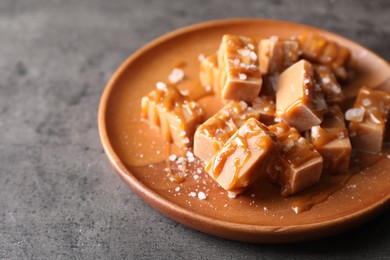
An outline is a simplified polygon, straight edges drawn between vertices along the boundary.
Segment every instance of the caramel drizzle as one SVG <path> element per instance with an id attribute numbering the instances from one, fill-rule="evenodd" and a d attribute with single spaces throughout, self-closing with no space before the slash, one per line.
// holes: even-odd
<path id="1" fill-rule="evenodd" d="M 354 175 L 359 173 L 366 168 L 369 167 L 384 158 L 387 158 L 388 153 L 382 151 L 382 155 L 376 155 L 366 154 L 362 153 L 361 156 L 368 157 L 373 157 L 368 159 L 368 162 L 363 163 L 362 165 L 356 166 L 350 169 L 349 169 L 347 173 L 343 175 L 341 181 L 339 181 L 334 185 L 322 192 L 311 193 L 297 198 L 292 200 L 291 207 L 296 214 L 301 213 L 309 210 L 314 206 L 321 203 L 325 202 L 332 195 L 338 191 L 344 188 L 345 186 Z"/>
<path id="2" fill-rule="evenodd" d="M 357 107 L 364 107 L 366 111 L 363 119 L 376 124 L 385 124 L 387 120 L 387 115 L 389 111 L 390 107 L 390 94 L 382 91 L 376 91 L 366 87 L 363 87 L 360 91 L 358 97 L 356 101 Z M 368 104 L 364 104 L 362 100 L 368 100 L 369 102 Z"/>
<path id="3" fill-rule="evenodd" d="M 317 149 L 320 149 L 327 144 L 337 139 L 341 139 L 349 137 L 348 136 L 348 131 L 345 127 L 341 127 L 329 128 L 325 129 L 320 127 L 318 130 L 318 136 L 315 137 L 311 136 L 311 140 Z"/>
<path id="4" fill-rule="evenodd" d="M 254 129 L 258 125 L 250 123 L 238 130 L 237 135 L 233 140 L 225 145 L 206 166 L 205 168 L 208 173 L 211 168 L 212 170 L 213 176 L 215 179 L 219 177 L 221 173 L 224 168 L 228 158 L 234 154 L 238 148 L 245 150 L 245 156 L 243 161 L 240 165 L 240 159 L 238 158 L 233 159 L 234 169 L 233 179 L 234 183 L 232 185 L 236 184 L 241 168 L 246 164 L 250 157 L 251 153 L 248 148 L 248 144 L 247 140 L 258 135 L 262 134 L 262 129 Z M 257 142 L 255 143 L 261 147 L 257 147 L 261 149 L 264 147 L 265 140 L 261 142 Z M 259 137 L 260 139 L 263 137 Z"/>
<path id="5" fill-rule="evenodd" d="M 150 100 L 154 101 L 156 104 L 160 104 L 167 112 L 174 111 L 175 116 L 179 119 L 180 125 L 180 129 L 184 130 L 186 123 L 183 111 L 187 110 L 190 116 L 199 115 L 203 112 L 192 102 L 185 96 L 183 96 L 177 88 L 173 86 L 168 85 L 163 89 L 157 89 L 151 93 L 147 96 Z M 143 106 L 142 111 L 143 117 L 147 116 L 147 112 L 148 106 Z"/>
<path id="6" fill-rule="evenodd" d="M 280 155 L 284 158 L 289 162 L 290 162 L 293 167 L 298 167 L 309 161 L 314 158 L 319 157 L 319 154 L 315 150 L 312 144 L 311 144 L 305 140 L 302 144 L 297 141 L 301 138 L 303 138 L 295 128 L 290 128 L 287 124 L 283 123 L 279 123 L 268 127 L 272 132 L 276 134 L 278 140 L 282 146 L 280 150 Z M 281 132 L 278 132 L 277 129 L 281 129 Z"/>
<path id="7" fill-rule="evenodd" d="M 165 160 L 167 168 L 169 179 L 171 182 L 179 184 L 183 182 L 185 177 L 185 173 L 187 169 L 187 162 L 188 161 L 184 160 L 184 167 L 183 171 L 181 171 L 179 175 L 177 175 L 173 174 L 172 167 L 172 166 L 169 156 L 170 158 L 171 151 L 170 142 L 166 142 L 167 148 L 167 159 Z"/>
<path id="8" fill-rule="evenodd" d="M 226 70 L 230 77 L 238 78 L 240 74 L 245 74 L 248 79 L 253 78 L 257 79 L 261 78 L 261 72 L 260 74 L 258 59 L 252 60 L 249 55 L 245 57 L 237 51 L 242 50 L 246 50 L 250 52 L 254 52 L 257 56 L 257 44 L 253 40 L 249 38 L 231 35 L 227 35 L 228 39 L 226 45 L 221 50 L 226 58 L 226 65 L 223 61 L 219 63 L 222 70 Z M 239 64 L 235 64 L 235 60 L 239 60 Z M 248 48 L 250 43 L 254 48 Z M 242 63 L 245 66 L 241 66 Z"/>

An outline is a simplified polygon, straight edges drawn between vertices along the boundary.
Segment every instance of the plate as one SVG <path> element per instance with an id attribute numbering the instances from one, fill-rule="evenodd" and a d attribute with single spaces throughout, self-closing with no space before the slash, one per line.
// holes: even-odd
<path id="1" fill-rule="evenodd" d="M 345 89 L 347 97 L 353 97 L 358 87 L 365 85 L 390 91 L 390 67 L 388 63 L 370 50 L 350 40 L 336 34 L 304 25 L 281 21 L 252 19 L 230 19 L 203 23 L 187 27 L 167 34 L 146 45 L 131 56 L 117 70 L 108 84 L 102 96 L 98 116 L 99 130 L 104 149 L 111 164 L 122 179 L 144 200 L 158 211 L 174 220 L 194 229 L 218 236 L 234 240 L 259 243 L 284 243 L 305 241 L 330 236 L 354 227 L 367 221 L 388 207 L 390 199 L 390 160 L 388 155 L 379 156 L 357 156 L 354 160 L 364 160 L 370 167 L 356 174 L 344 173 L 321 180 L 321 184 L 289 198 L 283 198 L 279 192 L 279 188 L 261 179 L 248 191 L 234 199 L 229 199 L 226 194 L 202 169 L 202 165 L 197 160 L 188 166 L 192 169 L 182 184 L 170 181 L 165 171 L 166 165 L 164 161 L 170 149 L 158 132 L 140 119 L 140 98 L 151 91 L 158 81 L 165 81 L 174 67 L 181 66 L 185 74 L 185 78 L 180 86 L 186 88 L 194 88 L 198 83 L 199 64 L 198 57 L 202 54 L 207 56 L 217 50 L 222 36 L 228 33 L 252 37 L 257 40 L 274 35 L 284 38 L 300 34 L 305 31 L 313 31 L 349 48 L 352 53 L 351 66 L 356 73 L 355 79 Z M 304 202 L 308 210 L 297 214 L 293 209 L 299 201 Z M 197 196 L 198 192 L 204 192 L 207 198 L 201 201 Z M 202 105 L 211 105 L 213 102 L 204 97 Z"/>

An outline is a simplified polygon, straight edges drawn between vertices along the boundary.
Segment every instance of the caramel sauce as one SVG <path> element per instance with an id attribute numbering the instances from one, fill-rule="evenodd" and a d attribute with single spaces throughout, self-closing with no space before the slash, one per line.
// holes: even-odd
<path id="1" fill-rule="evenodd" d="M 185 96 L 181 94 L 179 90 L 175 87 L 170 85 L 166 85 L 166 87 L 160 89 L 158 88 L 147 95 L 147 98 L 162 106 L 167 112 L 173 111 L 178 119 L 180 123 L 180 129 L 184 130 L 186 122 L 184 115 L 184 110 L 191 116 L 197 115 L 201 115 L 202 113 L 201 109 L 197 105 L 191 101 Z M 143 107 L 142 111 L 144 116 L 146 114 L 145 109 L 148 108 Z"/>
<path id="2" fill-rule="evenodd" d="M 248 109 L 247 105 L 240 102 L 231 102 L 220 111 L 215 114 L 212 118 L 212 122 L 204 124 L 199 128 L 202 134 L 210 137 L 215 139 L 215 140 L 224 142 L 228 140 L 237 129 L 240 126 L 248 119 L 255 116 L 258 113 L 253 112 L 251 108 Z"/>
<path id="3" fill-rule="evenodd" d="M 215 179 L 218 178 L 222 171 L 228 158 L 235 152 L 237 148 L 237 144 L 235 142 L 231 142 L 227 144 L 229 145 L 224 146 L 210 162 L 206 165 L 205 169 L 208 173 L 212 167 L 213 176 Z"/>
<path id="4" fill-rule="evenodd" d="M 348 137 L 348 130 L 344 127 L 326 128 L 319 127 L 318 129 L 318 133 L 319 134 L 314 137 L 312 134 L 311 139 L 312 143 L 319 149 L 329 143 L 333 141 L 338 139 L 342 139 Z"/>
<path id="5" fill-rule="evenodd" d="M 238 130 L 235 137 L 229 142 L 225 144 L 222 148 L 210 161 L 206 166 L 205 169 L 208 173 L 211 168 L 212 168 L 214 178 L 218 178 L 224 168 L 226 163 L 230 156 L 231 156 L 239 149 L 243 150 L 245 154 L 245 158 L 241 164 L 239 158 L 236 158 L 233 160 L 234 164 L 234 175 L 239 176 L 240 171 L 250 157 L 251 153 L 248 146 L 248 139 L 258 136 L 260 138 L 265 137 L 263 129 L 258 127 L 258 125 L 254 122 L 249 122 Z M 269 140 L 264 140 L 258 143 L 258 149 L 264 149 L 264 146 L 268 144 L 267 141 Z M 232 179 L 237 178 L 237 176 Z"/>
<path id="6" fill-rule="evenodd" d="M 323 203 L 329 199 L 334 193 L 343 189 L 354 175 L 361 173 L 364 170 L 373 165 L 379 161 L 384 158 L 388 158 L 389 154 L 383 150 L 382 153 L 378 155 L 375 155 L 361 152 L 356 155 L 352 161 L 353 162 L 350 166 L 349 170 L 345 173 L 338 176 L 337 180 L 332 182 L 332 185 L 325 190 L 318 192 L 315 191 L 316 187 L 311 188 L 311 190 L 300 196 L 295 196 L 291 198 L 291 207 L 296 214 L 301 213 L 309 210 L 316 205 Z"/>
<path id="7" fill-rule="evenodd" d="M 182 183 L 185 179 L 185 173 L 187 168 L 186 165 L 186 161 L 184 161 L 184 163 L 185 167 L 184 167 L 183 171 L 181 171 L 179 175 L 177 175 L 173 174 L 172 167 L 172 165 L 169 157 L 171 153 L 171 147 L 170 142 L 166 142 L 167 150 L 165 162 L 167 167 L 166 168 L 168 172 L 169 180 L 174 183 L 178 184 Z"/>
<path id="8" fill-rule="evenodd" d="M 281 148 L 279 152 L 281 156 L 289 162 L 294 167 L 298 167 L 309 161 L 314 158 L 319 156 L 319 154 L 314 152 L 315 151 L 313 145 L 306 140 L 300 138 L 304 138 L 300 134 L 295 128 L 291 128 L 285 123 L 282 122 L 277 124 L 269 126 L 270 131 L 271 131 L 276 135 L 278 140 L 281 144 Z"/>
<path id="9" fill-rule="evenodd" d="M 251 153 L 249 152 L 248 151 L 245 155 L 244 159 L 242 163 L 240 163 L 240 159 L 239 158 L 235 158 L 233 161 L 234 172 L 233 173 L 233 177 L 231 181 L 231 184 L 229 188 L 230 189 L 235 186 L 238 180 L 239 174 L 243 166 L 247 163 L 251 156 Z"/>
<path id="10" fill-rule="evenodd" d="M 227 65 L 223 62 L 219 62 L 221 68 L 226 69 L 229 77 L 237 78 L 241 79 L 239 75 L 245 75 L 245 78 L 241 80 L 254 79 L 261 79 L 261 74 L 259 68 L 259 64 L 257 56 L 257 45 L 252 39 L 244 37 L 229 35 L 227 35 L 228 39 L 227 42 L 227 46 L 223 49 L 226 60 Z"/>

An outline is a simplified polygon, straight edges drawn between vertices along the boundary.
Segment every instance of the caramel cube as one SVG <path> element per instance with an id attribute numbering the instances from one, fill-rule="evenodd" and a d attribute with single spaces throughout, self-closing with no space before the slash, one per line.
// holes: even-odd
<path id="1" fill-rule="evenodd" d="M 315 150 L 313 145 L 308 142 L 295 128 L 291 127 L 291 129 L 286 123 L 282 122 L 268 127 L 277 137 L 280 149 L 277 157 L 275 170 L 271 176 L 271 181 L 278 183 L 281 188 L 281 194 L 286 197 L 294 194 L 314 185 L 319 182 L 323 166 L 323 160 L 320 154 Z"/>
<path id="2" fill-rule="evenodd" d="M 215 94 L 220 95 L 220 91 L 218 81 L 219 72 L 218 65 L 218 59 L 217 54 L 213 54 L 203 59 L 200 63 L 200 81 L 202 85 L 206 88 L 211 88 L 214 92 Z"/>
<path id="3" fill-rule="evenodd" d="M 219 85 L 221 93 L 221 97 L 224 99 L 237 100 L 242 100 L 250 103 L 259 93 L 261 88 L 262 82 L 261 74 L 259 70 L 259 63 L 257 55 L 257 45 L 253 39 L 245 37 L 230 35 L 224 35 L 218 52 L 219 76 Z"/>
<path id="4" fill-rule="evenodd" d="M 312 62 L 318 63 L 329 66 L 337 77 L 341 79 L 347 79 L 347 68 L 350 58 L 350 52 L 348 48 L 343 47 L 332 41 L 326 39 L 314 33 L 309 32 L 303 34 L 300 36 L 301 44 L 302 49 L 304 58 Z"/>
<path id="5" fill-rule="evenodd" d="M 307 60 L 301 60 L 288 68 L 281 74 L 278 83 L 276 98 L 276 115 L 291 126 L 296 128 L 300 132 L 310 129 L 313 126 L 318 125 L 322 122 L 323 114 L 326 109 L 326 105 L 321 88 L 316 82 L 315 84 L 313 67 Z"/>
<path id="6" fill-rule="evenodd" d="M 364 151 L 373 153 L 377 153 L 381 152 L 385 132 L 386 124 L 390 107 L 390 94 L 386 92 L 371 89 L 366 87 L 362 87 L 359 92 L 356 100 L 354 104 L 354 108 L 346 112 L 346 119 L 351 121 L 349 127 L 350 138 L 353 148 Z M 360 113 L 355 114 L 350 111 L 360 111 Z"/>
<path id="7" fill-rule="evenodd" d="M 324 119 L 320 126 L 315 126 L 311 128 L 310 135 L 310 141 L 323 158 L 324 162 L 324 172 L 331 173 L 335 173 L 344 172 L 348 169 L 350 160 L 351 150 L 351 145 L 348 134 L 348 131 L 345 125 L 343 114 L 339 106 L 336 105 L 330 106 L 324 116 Z"/>
<path id="8" fill-rule="evenodd" d="M 273 167 L 274 159 L 277 147 L 276 137 L 269 131 L 267 127 L 255 119 L 251 118 L 246 121 L 216 154 L 212 158 L 205 168 L 206 172 L 211 176 L 219 183 L 221 187 L 228 191 L 236 193 L 241 193 L 253 183 L 260 175 L 265 174 Z"/>
<path id="9" fill-rule="evenodd" d="M 280 73 L 287 68 L 296 62 L 297 62 L 301 53 L 300 49 L 299 42 L 295 40 L 280 40 L 274 36 L 269 39 L 264 39 L 259 42 L 259 54 L 260 72 L 263 74 L 276 73 Z"/>
<path id="10" fill-rule="evenodd" d="M 252 103 L 253 110 L 258 111 L 260 115 L 260 121 L 266 125 L 270 125 L 275 123 L 275 116 L 276 106 L 274 98 L 271 97 L 267 95 L 262 95 L 260 96 L 255 98 Z"/>
<path id="11" fill-rule="evenodd" d="M 147 119 L 150 124 L 159 128 L 168 142 L 173 141 L 178 147 L 190 147 L 193 140 L 193 136 L 197 126 L 202 122 L 203 113 L 197 103 L 189 100 L 186 96 L 182 95 L 176 87 L 167 85 L 161 82 L 159 82 L 156 89 L 152 91 L 147 95 L 143 97 L 141 103 L 143 119 Z"/>
<path id="12" fill-rule="evenodd" d="M 336 104 L 340 105 L 344 103 L 345 97 L 343 93 L 342 89 L 339 83 L 338 83 L 334 74 L 330 68 L 322 65 L 314 65 L 315 77 L 316 80 L 323 90 L 324 98 L 327 104 L 332 105 Z"/>
<path id="13" fill-rule="evenodd" d="M 258 119 L 259 119 L 259 112 L 249 107 L 244 101 L 231 101 L 219 111 L 196 129 L 194 140 L 194 154 L 206 163 L 209 162 L 213 155 L 220 150 L 226 142 L 246 120 L 252 117 Z"/>

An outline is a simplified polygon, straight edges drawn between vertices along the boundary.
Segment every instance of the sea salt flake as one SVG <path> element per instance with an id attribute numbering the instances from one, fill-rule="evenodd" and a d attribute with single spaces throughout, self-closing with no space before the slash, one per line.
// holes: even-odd
<path id="1" fill-rule="evenodd" d="M 253 52 L 250 52 L 250 57 L 252 61 L 256 61 L 257 60 L 257 56 L 255 52 L 251 51 Z"/>
<path id="2" fill-rule="evenodd" d="M 180 191 L 180 187 L 176 187 L 175 190 L 176 192 Z"/>
<path id="3" fill-rule="evenodd" d="M 173 154 L 169 156 L 169 160 L 172 161 L 176 161 L 177 157 L 177 155 Z"/>
<path id="4" fill-rule="evenodd" d="M 365 109 L 363 108 L 352 108 L 348 110 L 347 110 L 345 114 L 345 116 L 346 120 L 354 122 L 360 122 L 362 121 L 364 117 Z"/>
<path id="5" fill-rule="evenodd" d="M 197 195 L 195 192 L 191 192 L 190 191 L 189 196 L 194 197 L 198 196 Z"/>
<path id="6" fill-rule="evenodd" d="M 157 82 L 156 84 L 156 88 L 162 91 L 166 91 L 167 87 L 167 85 L 165 83 L 161 82 Z"/>
<path id="7" fill-rule="evenodd" d="M 247 75 L 243 73 L 238 73 L 239 79 L 242 80 L 246 80 L 247 79 Z"/>
<path id="8" fill-rule="evenodd" d="M 322 79 L 322 83 L 325 84 L 329 84 L 330 82 L 330 78 L 328 77 L 323 77 Z"/>
<path id="9" fill-rule="evenodd" d="M 178 68 L 174 68 L 171 73 L 168 77 L 169 81 L 174 84 L 180 82 L 184 77 L 184 72 L 183 70 Z"/>
<path id="10" fill-rule="evenodd" d="M 363 106 L 368 106 L 372 104 L 370 103 L 372 103 L 370 99 L 366 98 L 362 100 L 362 102 Z"/>
<path id="11" fill-rule="evenodd" d="M 242 56 L 245 57 L 250 55 L 251 51 L 247 49 L 240 49 L 236 51 Z"/>
<path id="12" fill-rule="evenodd" d="M 318 138 L 319 136 L 319 131 L 320 127 L 318 126 L 313 126 L 311 129 L 311 134 L 313 138 Z"/>
<path id="13" fill-rule="evenodd" d="M 235 198 L 236 198 L 237 194 L 237 193 L 229 191 L 228 192 L 228 197 L 232 199 Z"/>
<path id="14" fill-rule="evenodd" d="M 203 192 L 199 192 L 198 195 L 198 199 L 201 200 L 205 200 L 207 197 L 205 193 Z"/>

